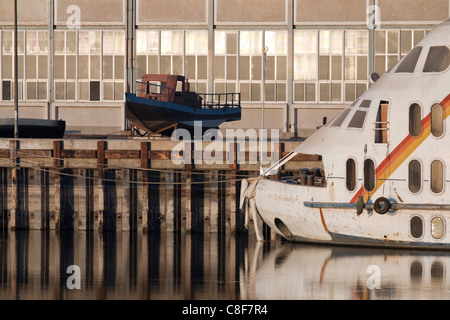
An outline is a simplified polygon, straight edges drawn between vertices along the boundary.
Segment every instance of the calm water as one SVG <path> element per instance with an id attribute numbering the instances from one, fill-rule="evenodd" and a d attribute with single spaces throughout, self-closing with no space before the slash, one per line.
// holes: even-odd
<path id="1" fill-rule="evenodd" d="M 42 300 L 110 300 L 114 299 L 151 300 L 234 300 L 261 299 L 265 300 L 296 299 L 343 299 L 347 300 L 366 299 L 450 299 L 450 253 L 439 252 L 382 250 L 318 246 L 284 243 L 257 243 L 253 236 L 233 237 L 215 234 L 207 235 L 174 234 L 148 235 L 137 233 L 65 233 L 27 231 L 23 232 L 5 232 L 0 234 L 0 300 Z M 67 267 L 77 265 L 79 278 L 73 281 L 72 271 L 67 272 Z M 80 289 L 69 290 L 68 285 L 80 284 Z"/>

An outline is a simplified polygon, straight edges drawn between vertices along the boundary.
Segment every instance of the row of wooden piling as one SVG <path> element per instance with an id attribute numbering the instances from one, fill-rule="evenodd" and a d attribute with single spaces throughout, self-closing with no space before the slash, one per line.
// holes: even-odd
<path id="1" fill-rule="evenodd" d="M 171 232 L 218 232 L 235 233 L 248 232 L 244 226 L 245 218 L 238 208 L 241 180 L 247 177 L 257 175 L 259 168 L 239 165 L 237 159 L 236 144 L 232 148 L 235 157 L 233 162 L 224 166 L 214 165 L 197 168 L 193 162 L 176 167 L 170 164 L 170 146 L 164 150 L 152 150 L 150 141 L 138 141 L 139 149 L 108 149 L 109 140 L 96 141 L 96 149 L 65 148 L 65 144 L 73 146 L 73 142 L 61 140 L 51 142 L 53 147 L 48 149 L 49 141 L 30 143 L 11 139 L 8 149 L 2 148 L 0 142 L 0 228 L 12 230 L 23 229 L 124 231 Z M 314 161 L 318 159 L 302 157 L 299 161 Z M 282 158 L 284 148 L 280 145 L 278 149 Z M 159 162 L 159 169 L 152 162 Z M 92 140 L 85 145 L 92 145 Z M 166 161 L 161 166 L 161 160 Z"/>

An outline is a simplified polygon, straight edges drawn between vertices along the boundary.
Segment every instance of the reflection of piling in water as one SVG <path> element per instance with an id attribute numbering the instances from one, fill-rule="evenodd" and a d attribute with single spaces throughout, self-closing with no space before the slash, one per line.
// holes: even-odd
<path id="1" fill-rule="evenodd" d="M 0 139 L 0 229 L 94 230 L 99 231 L 184 232 L 200 233 L 219 232 L 231 233 L 254 232 L 245 228 L 245 216 L 239 209 L 240 181 L 248 177 L 256 177 L 259 173 L 259 163 L 249 163 L 254 158 L 251 152 L 242 152 L 235 143 L 224 149 L 222 163 L 206 163 L 206 158 L 194 158 L 198 151 L 193 148 L 190 163 L 175 164 L 172 157 L 173 146 L 180 143 L 167 140 L 82 140 L 37 140 L 9 141 Z M 318 163 L 318 156 L 303 156 L 294 161 L 294 166 Z M 294 142 L 289 147 L 278 145 L 278 150 L 292 149 L 298 144 Z M 284 154 L 279 151 L 278 159 Z"/>

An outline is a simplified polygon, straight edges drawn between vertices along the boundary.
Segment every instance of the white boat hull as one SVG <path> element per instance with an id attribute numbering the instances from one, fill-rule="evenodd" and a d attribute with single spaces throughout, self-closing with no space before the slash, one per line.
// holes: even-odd
<path id="1" fill-rule="evenodd" d="M 435 208 L 431 210 L 402 209 L 389 211 L 385 214 L 378 214 L 373 209 L 364 210 L 361 215 L 357 215 L 356 206 L 329 202 L 329 206 L 321 205 L 315 208 L 312 204 L 329 199 L 329 189 L 325 188 L 298 185 L 267 179 L 261 179 L 256 187 L 255 198 L 256 206 L 260 216 L 269 227 L 286 239 L 293 241 L 322 243 L 346 245 L 419 248 L 450 249 L 450 238 L 443 229 L 441 237 L 435 238 L 438 231 L 431 221 L 435 218 L 441 218 L 443 227 L 449 224 L 446 212 Z M 413 237 L 411 222 L 412 217 L 420 217 L 422 223 L 417 232 L 422 234 L 418 237 Z"/>

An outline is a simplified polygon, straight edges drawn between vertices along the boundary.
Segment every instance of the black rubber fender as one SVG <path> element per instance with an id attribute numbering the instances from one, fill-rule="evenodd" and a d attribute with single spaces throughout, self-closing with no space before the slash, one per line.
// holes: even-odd
<path id="1" fill-rule="evenodd" d="M 373 205 L 373 209 L 379 214 L 383 214 L 387 213 L 390 209 L 391 208 L 391 204 L 389 200 L 388 199 L 384 197 L 377 198 Z"/>

